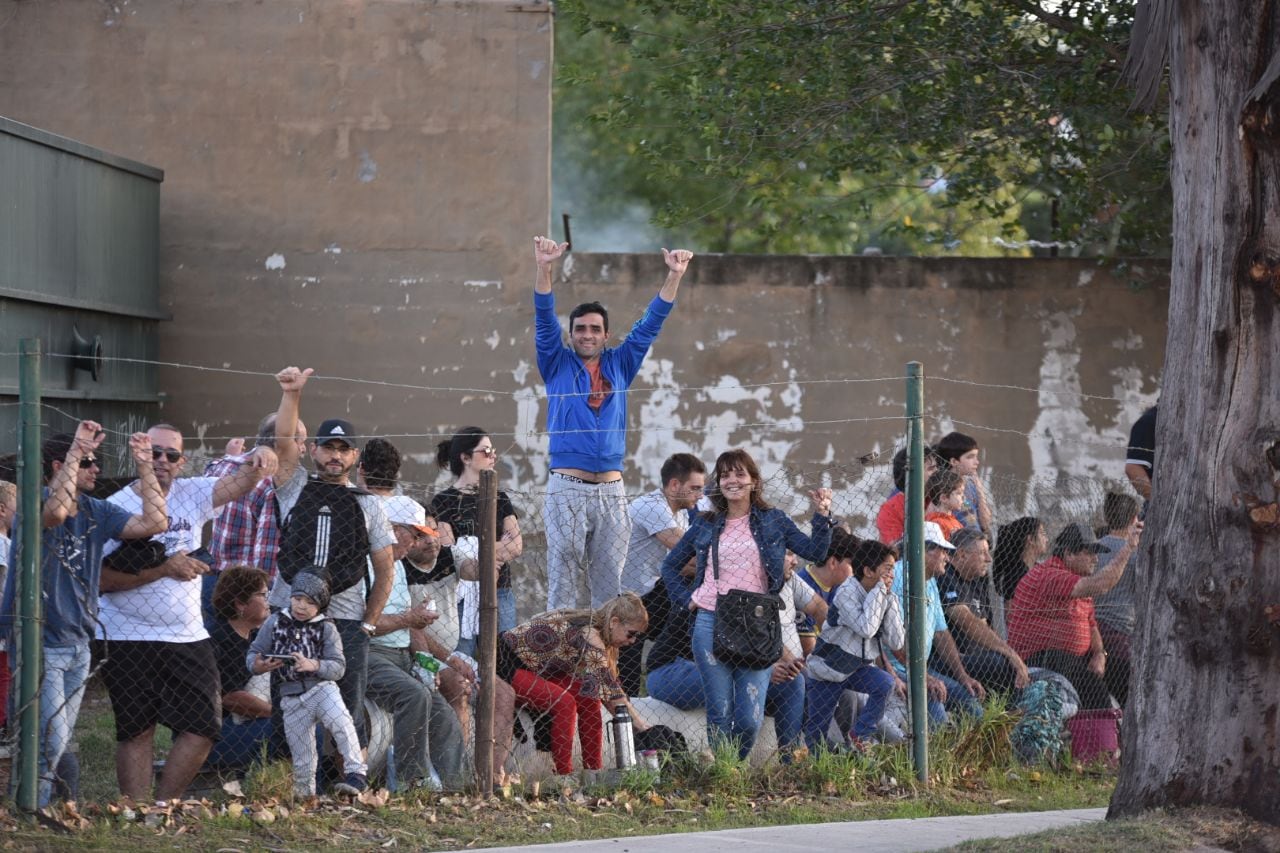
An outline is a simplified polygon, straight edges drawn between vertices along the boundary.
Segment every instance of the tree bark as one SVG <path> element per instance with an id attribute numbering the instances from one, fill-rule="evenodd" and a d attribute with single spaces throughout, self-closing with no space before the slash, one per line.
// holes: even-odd
<path id="1" fill-rule="evenodd" d="M 1277 712 L 1280 701 L 1280 631 L 1264 609 L 1280 602 L 1280 529 L 1276 505 L 1280 482 L 1280 322 L 1280 117 L 1280 15 L 1275 0 L 1165 0 L 1174 4 L 1169 50 L 1174 226 L 1168 342 L 1159 412 L 1154 486 L 1142 548 L 1132 690 L 1124 722 L 1122 766 L 1109 817 L 1156 807 L 1214 803 L 1243 809 L 1259 819 L 1280 824 L 1280 753 L 1277 749 Z"/>

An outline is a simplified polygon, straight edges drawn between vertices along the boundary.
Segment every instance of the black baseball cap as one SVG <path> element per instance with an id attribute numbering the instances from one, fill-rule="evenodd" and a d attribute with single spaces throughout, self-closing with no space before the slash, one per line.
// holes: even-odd
<path id="1" fill-rule="evenodd" d="M 1053 552 L 1058 555 L 1086 552 L 1091 552 L 1096 554 L 1107 553 L 1110 549 L 1096 541 L 1090 531 L 1083 525 L 1076 523 L 1072 523 L 1065 526 L 1055 539 L 1053 545 Z"/>
<path id="2" fill-rule="evenodd" d="M 316 445 L 322 445 L 331 440 L 340 440 L 352 448 L 358 448 L 359 444 L 356 440 L 357 432 L 350 422 L 342 419 L 327 419 L 321 423 L 315 437 Z"/>

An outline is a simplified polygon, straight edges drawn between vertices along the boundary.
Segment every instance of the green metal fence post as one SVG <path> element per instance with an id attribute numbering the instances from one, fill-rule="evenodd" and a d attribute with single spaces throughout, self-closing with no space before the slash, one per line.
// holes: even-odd
<path id="1" fill-rule="evenodd" d="M 21 711 L 19 742 L 20 749 L 18 782 L 16 803 L 20 809 L 33 812 L 38 808 L 38 778 L 41 743 L 39 698 L 43 621 L 40 570 L 41 523 L 40 380 L 41 345 L 39 339 L 23 339 L 20 344 L 19 389 L 20 426 L 18 468 L 22 524 L 21 535 L 22 557 L 18 582 L 18 616 L 20 651 L 19 707 Z"/>
<path id="2" fill-rule="evenodd" d="M 928 628 L 924 619 L 925 585 L 923 527 L 924 520 L 923 385 L 922 364 L 910 361 L 907 366 L 906 395 L 906 412 L 908 424 L 908 468 L 905 501 L 905 527 L 904 558 L 907 571 L 906 586 L 907 591 L 908 665 L 914 765 L 917 779 L 923 783 L 928 783 L 928 729 L 925 646 L 925 633 Z"/>

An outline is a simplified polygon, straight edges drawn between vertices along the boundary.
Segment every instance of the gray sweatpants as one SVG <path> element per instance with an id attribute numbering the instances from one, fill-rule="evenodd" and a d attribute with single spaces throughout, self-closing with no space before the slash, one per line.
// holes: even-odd
<path id="1" fill-rule="evenodd" d="M 343 758 L 344 773 L 366 775 L 367 771 L 350 713 L 344 705 L 337 684 L 331 681 L 322 681 L 301 694 L 281 696 L 280 702 L 283 714 L 286 738 L 292 754 L 295 795 L 304 797 L 315 795 L 317 760 L 315 726 L 319 722 L 332 736 Z"/>
<path id="2" fill-rule="evenodd" d="M 631 525 L 625 488 L 621 480 L 604 484 L 589 484 L 570 481 L 553 473 L 549 476 L 544 509 L 545 534 L 547 544 L 548 610 L 578 607 L 578 583 L 581 572 L 585 569 L 590 590 L 591 608 L 597 608 L 620 593 L 622 571 L 628 548 Z"/>

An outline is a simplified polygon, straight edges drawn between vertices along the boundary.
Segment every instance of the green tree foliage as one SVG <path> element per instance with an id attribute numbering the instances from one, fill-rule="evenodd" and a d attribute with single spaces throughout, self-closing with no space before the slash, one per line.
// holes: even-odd
<path id="1" fill-rule="evenodd" d="M 1032 240 L 1069 242 L 1076 254 L 1164 254 L 1169 240 L 1168 133 L 1163 119 L 1128 112 L 1129 90 L 1117 84 L 1135 4 L 1097 0 L 951 2 L 942 0 L 561 0 L 558 9 L 555 145 L 557 202 L 590 224 L 637 221 L 637 209 L 651 211 L 655 229 L 691 236 L 699 248 L 741 252 L 858 252 L 871 245 L 889 253 L 1001 255 Z"/>

